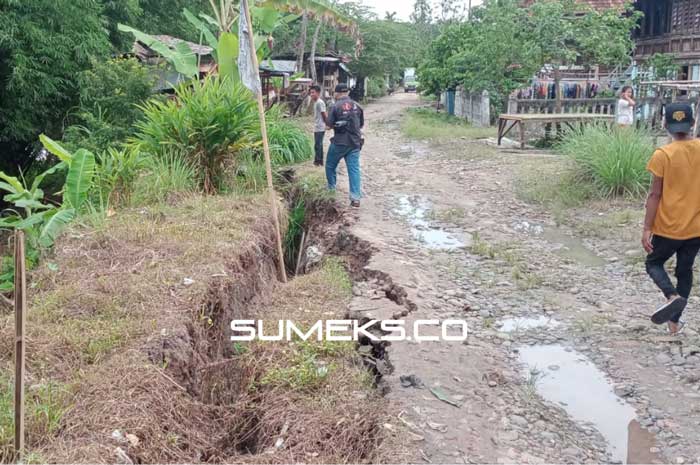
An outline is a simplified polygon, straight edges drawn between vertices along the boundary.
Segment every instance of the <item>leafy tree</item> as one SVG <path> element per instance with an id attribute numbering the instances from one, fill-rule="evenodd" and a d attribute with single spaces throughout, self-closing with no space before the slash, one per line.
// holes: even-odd
<path id="1" fill-rule="evenodd" d="M 533 74 L 545 64 L 554 64 L 558 78 L 559 66 L 578 64 L 590 65 L 619 63 L 628 60 L 632 45 L 631 32 L 637 22 L 638 16 L 630 10 L 595 11 L 573 0 L 539 0 L 526 10 L 518 0 L 486 0 L 481 6 L 474 8 L 471 21 L 467 23 L 449 25 L 431 44 L 429 50 L 419 67 L 419 78 L 425 90 L 435 93 L 461 85 L 472 91 L 489 90 L 492 94 L 492 100 L 501 105 L 511 92 L 528 82 Z"/>
<path id="2" fill-rule="evenodd" d="M 396 21 L 397 13 L 396 11 L 392 12 L 388 12 L 388 10 L 385 14 L 385 16 L 384 20 L 387 21 L 392 21 L 390 22 Z"/>
<path id="3" fill-rule="evenodd" d="M 673 79 L 676 74 L 680 69 L 680 66 L 677 64 L 675 55 L 672 54 L 656 53 L 646 61 L 645 66 L 648 70 L 652 71 L 656 79 L 664 80 L 667 79 Z"/>
<path id="4" fill-rule="evenodd" d="M 95 63 L 93 68 L 80 73 L 78 80 L 80 86 L 79 107 L 67 120 L 73 124 L 65 130 L 64 140 L 70 149 L 85 148 L 97 154 L 109 148 L 115 148 L 123 144 L 132 133 L 134 123 L 144 114 L 139 106 L 151 97 L 156 78 L 154 73 L 134 59 L 123 59 L 119 58 Z"/>
<path id="5" fill-rule="evenodd" d="M 461 0 L 440 0 L 438 5 L 440 12 L 440 21 L 443 23 L 448 23 L 462 20 L 463 14 L 463 6 Z"/>
<path id="6" fill-rule="evenodd" d="M 59 137 L 67 108 L 77 105 L 79 88 L 77 78 L 80 72 L 90 68 L 92 59 L 108 57 L 110 45 L 102 23 L 101 4 L 92 0 L 0 0 L 0 150 L 4 162 L 15 171 L 17 165 L 27 166 L 33 158 L 30 147 L 42 132 Z"/>
<path id="7" fill-rule="evenodd" d="M 126 52 L 131 50 L 133 42 L 129 37 L 123 34 L 117 29 L 117 25 L 121 23 L 128 24 L 135 24 L 143 18 L 143 12 L 139 0 L 102 0 L 103 6 L 102 14 L 109 34 L 109 39 L 115 51 L 120 52 Z"/>
<path id="8" fill-rule="evenodd" d="M 384 78 L 387 74 L 393 79 L 399 78 L 404 69 L 415 65 L 417 58 L 415 44 L 419 41 L 419 37 L 410 23 L 379 20 L 372 20 L 359 23 L 363 39 L 363 53 L 350 65 L 359 76 L 376 77 Z"/>
<path id="9" fill-rule="evenodd" d="M 433 16 L 432 8 L 428 0 L 416 0 L 414 4 L 413 11 L 409 19 L 415 24 L 420 25 L 426 25 L 432 23 L 432 14 Z"/>
<path id="10" fill-rule="evenodd" d="M 628 61 L 633 45 L 631 31 L 637 26 L 640 16 L 629 4 L 624 11 L 613 9 L 600 12 L 579 3 L 575 0 L 539 0 L 529 7 L 528 27 L 532 35 L 531 42 L 541 64 L 553 64 L 557 86 L 560 89 L 560 67 L 582 63 L 589 66 L 596 64 L 610 65 Z"/>
<path id="11" fill-rule="evenodd" d="M 185 8 L 197 14 L 201 12 L 211 12 L 210 2 L 207 0 L 139 0 L 139 4 L 142 11 L 140 21 L 136 22 L 135 26 L 139 29 L 151 34 L 165 34 L 194 42 L 199 42 L 199 31 L 195 30 L 181 13 Z M 121 21 L 124 24 L 135 24 L 129 22 Z"/>

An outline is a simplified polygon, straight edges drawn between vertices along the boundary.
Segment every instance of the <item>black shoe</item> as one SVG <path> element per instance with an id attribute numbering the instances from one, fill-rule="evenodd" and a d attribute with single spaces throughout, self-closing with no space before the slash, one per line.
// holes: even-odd
<path id="1" fill-rule="evenodd" d="M 314 162 L 314 166 L 323 167 L 323 163 L 321 162 Z"/>
<path id="2" fill-rule="evenodd" d="M 682 313 L 687 305 L 687 299 L 682 297 L 678 297 L 670 301 L 658 309 L 651 317 L 651 321 L 656 324 L 663 324 L 668 322 L 675 316 Z"/>
<path id="3" fill-rule="evenodd" d="M 360 201 L 358 200 L 353 200 L 350 205 L 354 208 L 359 208 L 360 206 Z"/>

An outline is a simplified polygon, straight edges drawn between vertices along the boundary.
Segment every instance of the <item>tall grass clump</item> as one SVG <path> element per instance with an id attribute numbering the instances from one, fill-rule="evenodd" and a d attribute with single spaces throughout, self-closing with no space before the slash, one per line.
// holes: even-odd
<path id="1" fill-rule="evenodd" d="M 605 198 L 620 197 L 639 197 L 647 191 L 649 185 L 650 177 L 646 170 L 648 160 L 655 148 L 651 137 L 645 130 L 617 127 L 589 126 L 581 130 L 573 130 L 566 133 L 557 146 L 562 153 L 574 161 L 576 176 L 581 183 L 591 185 L 598 194 Z"/>
<path id="2" fill-rule="evenodd" d="M 280 106 L 274 106 L 267 112 L 266 117 L 268 125 L 268 135 L 270 146 L 271 156 L 271 160 L 274 165 L 284 165 L 300 163 L 311 159 L 313 155 L 313 144 L 309 134 L 294 123 L 289 119 L 284 118 Z"/>
<path id="3" fill-rule="evenodd" d="M 145 117 L 136 125 L 137 131 L 132 142 L 139 150 L 156 158 L 162 157 L 172 149 L 176 149 L 185 155 L 196 171 L 198 188 L 207 193 L 216 193 L 226 181 L 226 173 L 236 155 L 259 144 L 259 123 L 256 105 L 250 93 L 242 84 L 216 78 L 209 78 L 202 82 L 195 81 L 178 87 L 176 100 L 163 101 L 153 100 L 141 106 Z"/>
<path id="4" fill-rule="evenodd" d="M 286 264 L 289 270 L 293 272 L 295 267 L 301 245 L 301 241 L 303 233 L 303 229 L 306 218 L 306 205 L 303 199 L 299 199 L 291 209 L 289 214 L 288 225 L 284 241 L 285 257 Z"/>
<path id="5" fill-rule="evenodd" d="M 165 201 L 170 197 L 193 192 L 197 190 L 197 169 L 187 155 L 175 149 L 164 150 L 159 156 L 151 156 L 144 160 L 144 173 L 135 183 L 133 196 L 136 204 L 143 205 L 160 203 Z"/>

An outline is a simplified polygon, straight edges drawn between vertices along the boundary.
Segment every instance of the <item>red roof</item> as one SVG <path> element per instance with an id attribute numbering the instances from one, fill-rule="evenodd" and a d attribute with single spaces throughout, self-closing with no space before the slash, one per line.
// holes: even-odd
<path id="1" fill-rule="evenodd" d="M 625 0 L 578 0 L 579 3 L 583 3 L 587 4 L 597 10 L 602 10 L 614 8 L 620 8 L 624 6 L 626 2 Z M 524 0 L 525 6 L 528 6 L 535 2 L 535 0 Z"/>

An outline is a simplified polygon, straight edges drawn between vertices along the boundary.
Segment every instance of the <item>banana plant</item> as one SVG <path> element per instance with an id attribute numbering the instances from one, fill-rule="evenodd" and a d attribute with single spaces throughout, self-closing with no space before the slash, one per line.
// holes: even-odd
<path id="1" fill-rule="evenodd" d="M 47 136 L 41 134 L 40 139 L 46 150 L 57 156 L 61 162 L 37 176 L 29 187 L 17 178 L 0 172 L 0 190 L 5 191 L 4 200 L 13 205 L 0 220 L 0 227 L 26 231 L 31 241 L 42 247 L 51 247 L 60 233 L 75 217 L 87 200 L 88 192 L 93 182 L 95 171 L 95 155 L 88 151 L 81 149 L 72 154 Z M 58 205 L 44 201 L 45 195 L 40 185 L 47 176 L 67 169 L 66 180 L 62 190 L 63 198 L 62 204 Z"/>

